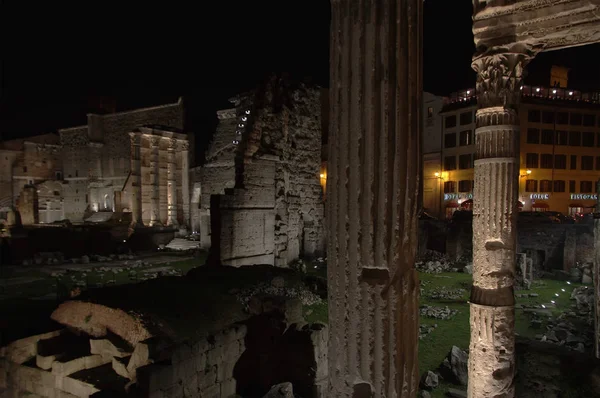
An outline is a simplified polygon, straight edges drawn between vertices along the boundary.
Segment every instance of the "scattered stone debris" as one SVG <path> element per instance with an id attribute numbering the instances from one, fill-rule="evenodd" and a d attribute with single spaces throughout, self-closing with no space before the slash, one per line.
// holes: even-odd
<path id="1" fill-rule="evenodd" d="M 440 371 L 443 378 L 451 382 L 466 386 L 468 382 L 468 353 L 453 345 L 449 353 L 440 366 Z"/>
<path id="2" fill-rule="evenodd" d="M 420 314 L 429 318 L 439 319 L 444 320 L 448 320 L 453 318 L 459 311 L 451 309 L 447 306 L 443 307 L 437 307 L 426 305 L 420 306 Z"/>
<path id="3" fill-rule="evenodd" d="M 435 388 L 439 385 L 439 378 L 437 374 L 431 371 L 428 371 L 421 376 L 420 387 L 424 390 L 431 390 Z"/>
<path id="4" fill-rule="evenodd" d="M 445 272 L 450 272 L 454 266 L 454 264 L 445 254 L 435 251 L 430 250 L 426 250 L 424 254 L 417 259 L 415 266 L 419 271 L 427 273 L 434 274 Z"/>
<path id="5" fill-rule="evenodd" d="M 422 324 L 420 325 L 419 326 L 419 338 L 420 340 L 424 339 L 427 335 L 431 333 L 436 329 L 438 325 L 437 324 L 433 324 L 432 326 Z"/>
<path id="6" fill-rule="evenodd" d="M 236 296 L 239 302 L 243 304 L 248 311 L 251 303 L 251 299 L 256 296 L 265 295 L 299 299 L 303 305 L 312 305 L 322 303 L 322 299 L 303 285 L 291 286 L 285 286 L 285 280 L 280 277 L 275 277 L 270 283 L 260 283 L 246 289 L 237 292 Z"/>
<path id="7" fill-rule="evenodd" d="M 441 287 L 433 290 L 429 294 L 429 298 L 436 300 L 458 300 L 463 298 L 466 293 L 466 289 L 449 289 L 445 287 Z"/>
<path id="8" fill-rule="evenodd" d="M 273 386 L 269 391 L 263 398 L 294 398 L 293 387 L 291 383 L 285 382 L 286 383 L 281 383 Z"/>

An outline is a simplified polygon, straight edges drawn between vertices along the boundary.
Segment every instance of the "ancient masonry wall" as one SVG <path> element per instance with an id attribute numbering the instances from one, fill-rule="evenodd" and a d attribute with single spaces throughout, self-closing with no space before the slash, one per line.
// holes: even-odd
<path id="1" fill-rule="evenodd" d="M 285 266 L 301 256 L 308 258 L 321 255 L 325 252 L 323 195 L 319 177 L 321 166 L 321 105 L 320 90 L 312 88 L 301 87 L 285 92 L 286 98 L 277 97 L 278 88 L 269 86 L 258 104 L 258 96 L 254 98 L 256 111 L 251 129 L 247 135 L 244 150 L 245 164 L 243 172 L 243 186 L 275 186 L 275 233 L 274 237 L 275 253 L 275 266 Z M 274 181 L 268 181 L 261 175 L 258 180 L 246 171 L 253 158 L 263 158 L 270 155 L 276 159 Z"/>
<path id="2" fill-rule="evenodd" d="M 234 367 L 245 349 L 246 326 L 241 325 L 235 325 L 208 339 L 203 339 L 191 345 L 184 344 L 176 348 L 170 360 L 164 363 L 156 363 L 138 369 L 138 386 L 145 395 L 151 398 L 201 396 L 225 398 L 232 398 L 236 396 L 236 382 L 233 376 Z"/>
<path id="3" fill-rule="evenodd" d="M 192 224 L 198 227 L 201 237 L 201 247 L 208 248 L 211 244 L 210 199 L 212 195 L 224 194 L 226 189 L 235 187 L 235 153 L 238 147 L 233 141 L 239 139 L 236 127 L 238 120 L 235 108 L 222 110 L 217 112 L 219 120 L 215 134 L 206 155 L 206 162 L 202 167 L 202 172 L 197 174 L 193 182 L 199 191 L 197 207 L 196 217 L 192 219 Z"/>

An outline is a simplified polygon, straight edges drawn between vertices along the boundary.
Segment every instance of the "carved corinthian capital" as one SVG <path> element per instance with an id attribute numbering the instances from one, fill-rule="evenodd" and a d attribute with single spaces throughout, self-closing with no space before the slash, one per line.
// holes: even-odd
<path id="1" fill-rule="evenodd" d="M 472 64 L 473 69 L 477 72 L 477 80 L 476 87 L 478 98 L 478 103 L 480 108 L 494 107 L 515 107 L 518 103 L 521 95 L 520 88 L 523 78 L 524 67 L 531 61 L 535 55 L 535 51 L 531 49 L 517 48 L 519 49 L 501 48 L 494 48 L 475 55 Z"/>

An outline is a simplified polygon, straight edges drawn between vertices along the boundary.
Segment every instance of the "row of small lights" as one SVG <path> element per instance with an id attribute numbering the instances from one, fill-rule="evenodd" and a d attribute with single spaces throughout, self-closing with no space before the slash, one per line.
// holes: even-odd
<path id="1" fill-rule="evenodd" d="M 462 97 L 458 99 L 460 102 L 465 101 L 466 101 L 471 97 Z M 539 87 L 535 89 L 536 93 L 540 93 L 541 91 L 541 87 L 540 89 Z M 466 93 L 467 96 L 471 96 L 471 90 L 467 90 Z M 569 91 L 568 94 L 569 96 L 573 96 L 574 95 L 574 91 Z M 553 88 L 552 92 L 553 94 L 557 94 L 557 90 Z M 524 86 L 520 86 L 520 90 L 524 90 Z"/>
<path id="2" fill-rule="evenodd" d="M 241 118 L 241 120 L 237 127 L 236 134 L 239 136 L 241 136 L 243 132 L 243 128 L 245 127 L 245 123 L 247 120 L 251 112 L 250 110 L 247 110 L 243 113 L 245 113 Z M 238 145 L 240 142 L 239 138 L 232 141 L 233 145 Z"/>
<path id="3" fill-rule="evenodd" d="M 556 305 L 556 301 L 554 300 L 549 301 L 554 305 Z M 566 290 L 563 288 L 561 288 L 561 292 L 566 293 Z M 561 295 L 559 293 L 555 293 L 555 296 L 558 297 Z M 541 304 L 542 309 L 547 307 L 543 304 Z M 569 281 L 565 282 L 569 285 L 571 285 L 571 282 Z"/>

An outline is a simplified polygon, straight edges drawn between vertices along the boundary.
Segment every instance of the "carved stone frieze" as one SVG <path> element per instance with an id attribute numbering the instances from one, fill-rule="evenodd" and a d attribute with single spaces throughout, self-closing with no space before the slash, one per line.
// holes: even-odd
<path id="1" fill-rule="evenodd" d="M 476 87 L 478 98 L 478 103 L 480 108 L 494 107 L 514 107 L 518 104 L 520 97 L 520 86 L 524 77 L 523 72 L 525 67 L 535 55 L 535 51 L 523 46 L 517 46 L 520 48 L 498 48 L 490 49 L 476 55 L 473 60 L 472 65 L 473 69 L 477 72 L 477 78 Z"/>
<path id="2" fill-rule="evenodd" d="M 180 141 L 180 150 L 184 151 L 188 151 L 189 149 L 189 142 L 187 141 L 182 141 L 184 140 Z"/>
<path id="3" fill-rule="evenodd" d="M 151 136 L 149 139 L 152 147 L 158 147 L 160 144 L 160 140 L 161 142 L 162 137 L 158 136 Z"/>

